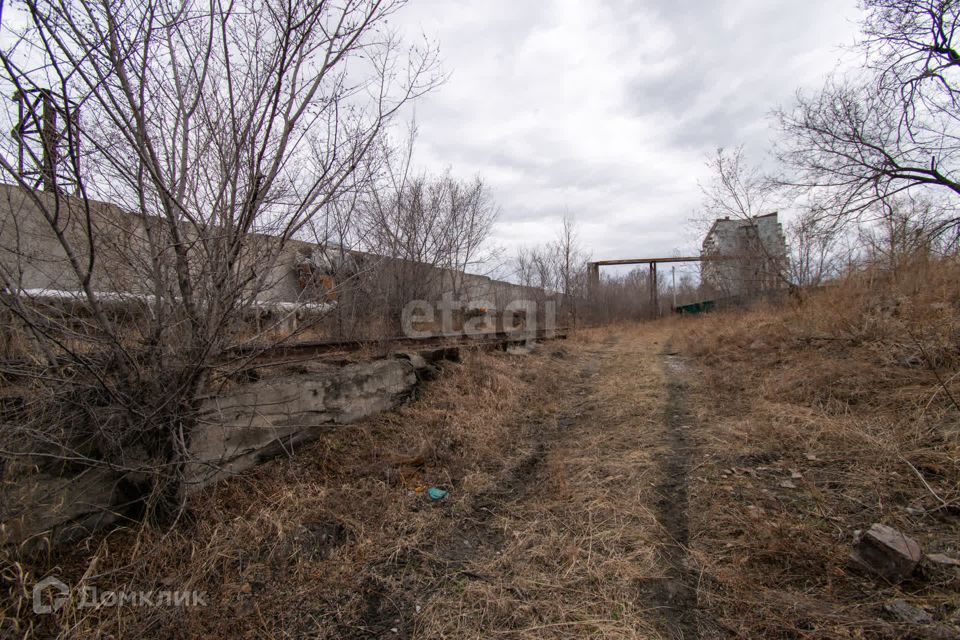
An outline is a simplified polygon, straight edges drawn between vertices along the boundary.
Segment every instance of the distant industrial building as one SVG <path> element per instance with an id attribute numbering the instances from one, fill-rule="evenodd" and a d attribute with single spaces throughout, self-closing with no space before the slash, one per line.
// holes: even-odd
<path id="1" fill-rule="evenodd" d="M 783 275 L 787 265 L 787 245 L 782 226 L 778 219 L 778 212 L 741 219 L 724 218 L 715 220 L 703 242 L 701 254 L 703 259 L 701 270 L 702 282 L 705 287 L 722 296 L 749 296 L 786 286 Z"/>
<path id="2" fill-rule="evenodd" d="M 41 204 L 46 210 L 56 211 L 62 221 L 58 229 L 76 254 L 72 257 L 83 267 L 93 265 L 88 285 L 102 304 L 128 316 L 131 310 L 147 310 L 155 305 L 157 280 L 151 277 L 151 256 L 157 248 L 148 238 L 148 231 L 161 223 L 158 218 L 130 213 L 113 204 L 0 184 L 0 295 L 13 294 L 39 304 L 82 306 L 87 298 L 70 257 L 42 213 Z M 392 296 L 399 280 L 416 280 L 418 297 L 433 303 L 450 298 L 466 308 L 502 309 L 515 300 L 537 300 L 547 294 L 539 290 L 462 271 L 308 241 L 254 233 L 246 236 L 241 257 L 244 267 L 256 273 L 251 299 L 243 301 L 243 313 L 257 317 L 284 318 L 283 327 L 295 328 L 301 316 L 336 315 L 338 327 L 346 314 L 365 318 Z M 203 264 L 202 245 L 189 225 L 183 224 L 183 232 L 192 256 Z M 163 291 L 172 300 L 177 291 Z M 207 284 L 198 276 L 200 287 Z"/>

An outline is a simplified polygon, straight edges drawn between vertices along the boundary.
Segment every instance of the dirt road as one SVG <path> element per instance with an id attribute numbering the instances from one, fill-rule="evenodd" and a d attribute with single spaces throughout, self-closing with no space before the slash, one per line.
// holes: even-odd
<path id="1" fill-rule="evenodd" d="M 563 351 L 573 374 L 559 390 L 554 415 L 535 431 L 522 456 L 502 473 L 492 489 L 476 497 L 469 512 L 449 514 L 454 520 L 429 551 L 433 576 L 421 609 L 407 630 L 392 623 L 393 633 L 418 637 L 526 637 L 700 638 L 695 594 L 687 566 L 687 476 L 690 454 L 686 433 L 693 426 L 685 407 L 682 364 L 658 334 L 631 332 L 584 345 L 571 345 Z M 390 620 L 370 620 L 382 630 Z"/>

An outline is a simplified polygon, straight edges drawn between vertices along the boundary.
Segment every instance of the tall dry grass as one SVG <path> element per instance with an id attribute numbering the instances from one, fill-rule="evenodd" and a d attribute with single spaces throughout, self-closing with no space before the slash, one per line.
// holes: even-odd
<path id="1" fill-rule="evenodd" d="M 677 330 L 677 343 L 700 362 L 704 380 L 698 392 L 701 461 L 692 478 L 691 507 L 696 531 L 693 552 L 702 570 L 701 600 L 732 634 L 744 637 L 900 637 L 920 632 L 888 614 L 883 605 L 900 598 L 928 611 L 936 622 L 923 633 L 955 634 L 960 617 L 960 571 L 927 564 L 905 584 L 893 585 L 853 569 L 847 561 L 854 532 L 878 521 L 893 526 L 918 540 L 926 551 L 960 557 L 960 284 L 960 262 L 919 258 L 895 273 L 863 271 L 781 307 L 763 306 L 744 311 L 687 320 Z"/>

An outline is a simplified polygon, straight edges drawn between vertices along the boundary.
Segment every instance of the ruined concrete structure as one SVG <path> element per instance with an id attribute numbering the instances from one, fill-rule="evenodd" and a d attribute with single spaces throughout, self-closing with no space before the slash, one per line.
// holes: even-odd
<path id="1" fill-rule="evenodd" d="M 190 460 L 185 471 L 185 491 L 192 492 L 278 456 L 293 454 L 299 447 L 322 436 L 329 429 L 354 423 L 365 417 L 397 406 L 413 393 L 420 380 L 434 376 L 442 360 L 459 358 L 459 352 L 450 348 L 393 354 L 386 358 L 343 365 L 316 362 L 301 366 L 310 370 L 299 374 L 283 374 L 242 386 L 230 392 L 203 398 L 200 409 L 201 420 L 190 437 Z M 0 496 L 0 543 L 19 543 L 48 532 L 54 541 L 64 541 L 122 520 L 131 500 L 137 498 L 129 493 L 128 474 L 100 466 L 60 476 L 28 466 L 7 478 Z"/>
<path id="2" fill-rule="evenodd" d="M 787 247 L 782 225 L 778 219 L 778 212 L 745 219 L 722 218 L 715 221 L 703 241 L 701 254 L 703 259 L 701 269 L 702 283 L 723 296 L 749 296 L 785 286 L 782 275 L 787 263 Z"/>
<path id="3" fill-rule="evenodd" d="M 395 353 L 390 357 L 355 363 L 310 362 L 223 390 L 218 386 L 199 399 L 198 422 L 187 436 L 189 459 L 184 469 L 184 491 L 199 489 L 278 455 L 287 455 L 331 429 L 396 406 L 412 394 L 420 380 L 436 376 L 441 359 L 458 357 L 455 349 Z M 0 185 L 0 287 L 5 295 L 16 295 L 52 309 L 51 315 L 70 305 L 78 312 L 86 308 L 79 275 L 96 255 L 89 285 L 102 303 L 131 325 L 155 311 L 158 292 L 168 300 L 178 296 L 174 277 L 150 278 L 156 253 L 171 253 L 169 231 L 156 217 L 130 214 L 115 205 Z M 472 304 L 504 306 L 515 299 L 538 298 L 545 293 L 481 276 L 298 240 L 281 243 L 277 237 L 261 234 L 242 236 L 242 269 L 255 270 L 259 279 L 243 313 L 279 312 L 295 318 L 300 311 L 325 313 L 346 306 L 345 298 L 373 297 L 386 290 L 395 272 L 422 277 L 428 284 L 418 290 L 431 302 L 450 297 Z M 0 456 L 0 470 L 5 489 L 0 493 L 0 544 L 23 542 L 50 531 L 53 540 L 64 540 L 127 517 L 126 508 L 141 498 L 139 465 L 150 468 L 145 450 L 131 448 L 128 470 L 94 466 L 79 471 L 72 467 L 11 466 Z M 201 237 L 185 225 L 181 236 L 189 255 L 216 243 L 215 232 Z M 200 272 L 196 276 L 198 299 L 216 292 Z M 365 281 L 364 287 L 338 287 L 338 278 Z M 199 254 L 194 268 L 203 268 L 204 256 Z M 55 226 L 43 213 L 56 215 Z M 357 278 L 358 274 L 373 274 L 371 278 Z M 74 249 L 68 256 L 64 244 Z"/>

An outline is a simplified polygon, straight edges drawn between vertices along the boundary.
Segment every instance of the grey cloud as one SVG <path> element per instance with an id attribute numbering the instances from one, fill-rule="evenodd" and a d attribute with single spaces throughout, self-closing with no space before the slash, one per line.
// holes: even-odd
<path id="1" fill-rule="evenodd" d="M 669 252 L 690 244 L 687 221 L 700 199 L 696 180 L 704 178 L 703 156 L 716 147 L 747 143 L 749 149 L 763 151 L 770 135 L 767 113 L 790 98 L 799 83 L 818 83 L 837 61 L 836 46 L 850 42 L 855 32 L 856 0 L 813 0 L 804 3 L 739 0 L 705 3 L 684 3 L 673 0 L 629 0 L 525 2 L 494 0 L 479 5 L 432 0 L 412 3 L 398 23 L 402 32 L 416 34 L 422 30 L 438 39 L 451 80 L 415 107 L 420 134 L 417 156 L 430 171 L 450 167 L 461 176 L 480 174 L 490 185 L 502 211 L 502 242 L 516 244 L 554 237 L 559 218 L 567 209 L 579 218 L 593 254 L 606 256 L 637 252 Z M 519 224 L 531 237 L 518 239 L 513 231 Z"/>

